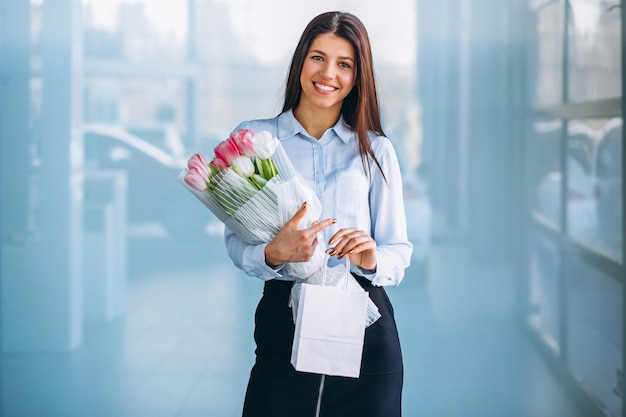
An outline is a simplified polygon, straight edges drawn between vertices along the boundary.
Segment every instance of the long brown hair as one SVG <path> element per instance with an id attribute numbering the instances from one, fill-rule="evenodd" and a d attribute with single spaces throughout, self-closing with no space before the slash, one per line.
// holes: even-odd
<path id="1" fill-rule="evenodd" d="M 380 118 L 379 104 L 376 89 L 376 82 L 374 74 L 373 61 L 368 34 L 362 22 L 355 16 L 349 13 L 333 11 L 321 14 L 314 18 L 307 26 L 302 34 L 293 56 L 287 78 L 284 103 L 282 112 L 294 109 L 298 106 L 301 94 L 300 76 L 307 53 L 314 39 L 321 34 L 331 33 L 350 42 L 355 50 L 356 74 L 355 85 L 343 102 L 341 112 L 345 121 L 356 133 L 362 162 L 365 170 L 369 176 L 370 170 L 370 159 L 374 162 L 382 174 L 386 178 L 381 166 L 374 153 L 368 135 L 368 131 L 384 136 Z"/>

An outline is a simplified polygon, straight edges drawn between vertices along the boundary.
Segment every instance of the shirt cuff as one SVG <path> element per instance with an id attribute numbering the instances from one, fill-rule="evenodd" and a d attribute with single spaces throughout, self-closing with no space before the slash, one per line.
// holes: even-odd
<path id="1" fill-rule="evenodd" d="M 280 272 L 284 266 L 284 264 L 280 264 L 273 268 L 268 265 L 265 261 L 265 248 L 267 244 L 261 244 L 257 245 L 250 245 L 245 249 L 244 260 L 244 269 L 253 275 L 265 281 L 277 278 L 282 278 Z"/>
<path id="2" fill-rule="evenodd" d="M 359 275 L 360 275 L 367 278 L 373 278 L 376 274 L 376 270 L 371 270 L 365 269 L 357 265 L 357 267 L 356 265 Z"/>
<path id="3" fill-rule="evenodd" d="M 398 276 L 395 266 L 389 262 L 387 258 L 379 254 L 377 257 L 377 269 L 375 274 L 370 277 L 366 276 L 366 278 L 370 279 L 373 285 L 378 287 L 385 286 L 398 285 L 399 281 L 394 277 Z"/>
<path id="4" fill-rule="evenodd" d="M 376 275 L 376 271 L 368 270 L 360 267 L 360 266 L 352 264 L 351 267 L 351 271 L 364 278 L 368 279 L 369 281 L 373 281 Z"/>

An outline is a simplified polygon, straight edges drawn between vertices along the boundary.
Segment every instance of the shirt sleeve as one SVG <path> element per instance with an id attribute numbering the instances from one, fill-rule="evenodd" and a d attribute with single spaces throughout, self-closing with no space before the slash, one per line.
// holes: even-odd
<path id="1" fill-rule="evenodd" d="M 265 252 L 266 243 L 260 244 L 249 244 L 235 234 L 227 225 L 224 233 L 226 249 L 235 266 L 241 269 L 247 274 L 251 276 L 257 277 L 263 280 L 278 279 L 282 278 L 280 272 L 284 264 L 279 265 L 274 268 L 270 267 L 265 261 Z"/>
<path id="2" fill-rule="evenodd" d="M 369 198 L 372 236 L 376 242 L 377 266 L 375 272 L 360 270 L 355 272 L 371 280 L 373 285 L 380 286 L 398 285 L 404 277 L 405 269 L 409 266 L 412 250 L 412 245 L 408 239 L 403 197 L 402 178 L 397 156 L 391 142 L 385 138 L 381 138 L 380 144 L 376 150 L 376 154 L 386 177 L 386 181 L 376 166 L 372 166 L 372 180 Z"/>

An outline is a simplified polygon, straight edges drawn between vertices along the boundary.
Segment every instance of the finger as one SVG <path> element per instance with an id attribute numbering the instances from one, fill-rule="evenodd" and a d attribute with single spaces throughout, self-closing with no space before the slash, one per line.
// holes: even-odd
<path id="1" fill-rule="evenodd" d="M 332 218 L 330 218 L 324 220 L 320 222 L 314 222 L 311 227 L 311 230 L 315 233 L 317 233 L 321 231 L 327 227 L 337 222 L 337 220 Z"/>
<path id="2" fill-rule="evenodd" d="M 350 251 L 345 251 L 337 255 L 338 259 L 342 259 L 347 256 L 351 259 L 351 263 L 355 256 L 354 261 L 357 262 L 362 258 L 359 257 L 368 252 L 374 252 L 376 248 L 376 244 L 372 241 L 368 241 L 357 245 L 349 250 Z"/>
<path id="3" fill-rule="evenodd" d="M 285 226 L 296 228 L 299 223 L 304 217 L 306 213 L 307 207 L 307 202 L 305 201 L 302 205 L 296 212 L 289 221 L 286 222 Z"/>
<path id="4" fill-rule="evenodd" d="M 327 252 L 332 256 L 340 256 L 344 255 L 350 251 L 355 247 L 360 244 L 364 242 L 373 241 L 371 237 L 364 232 L 359 230 L 353 229 L 357 231 L 350 232 L 345 230 L 338 237 L 336 234 L 335 239 L 336 245 Z"/>
<path id="5" fill-rule="evenodd" d="M 348 228 L 346 229 L 341 229 L 334 234 L 329 240 L 328 244 L 331 245 L 336 242 L 341 240 L 345 237 L 350 237 L 350 234 L 355 234 L 361 232 L 357 229 L 353 228 Z"/>
<path id="6" fill-rule="evenodd" d="M 369 250 L 375 250 L 376 248 L 375 242 L 372 240 L 367 240 L 362 242 L 361 242 L 356 245 L 352 248 L 344 252 L 348 255 L 353 254 L 360 253 Z"/>
<path id="7" fill-rule="evenodd" d="M 350 239 L 345 238 L 339 243 L 335 247 L 339 255 L 343 255 L 348 254 L 354 252 L 356 248 L 362 247 L 366 248 L 368 243 L 373 241 L 370 236 L 364 234 L 355 237 L 351 237 L 355 234 L 349 234 Z"/>

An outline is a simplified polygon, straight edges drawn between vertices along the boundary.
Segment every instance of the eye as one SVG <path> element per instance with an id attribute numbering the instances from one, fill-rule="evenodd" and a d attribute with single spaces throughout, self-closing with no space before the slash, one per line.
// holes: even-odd
<path id="1" fill-rule="evenodd" d="M 319 61 L 323 61 L 323 57 L 318 55 L 312 55 L 311 58 L 313 60 Z"/>
<path id="2" fill-rule="evenodd" d="M 345 62 L 341 62 L 340 61 L 339 66 L 343 68 L 348 69 L 352 68 L 353 67 L 349 64 L 351 63 Z"/>

